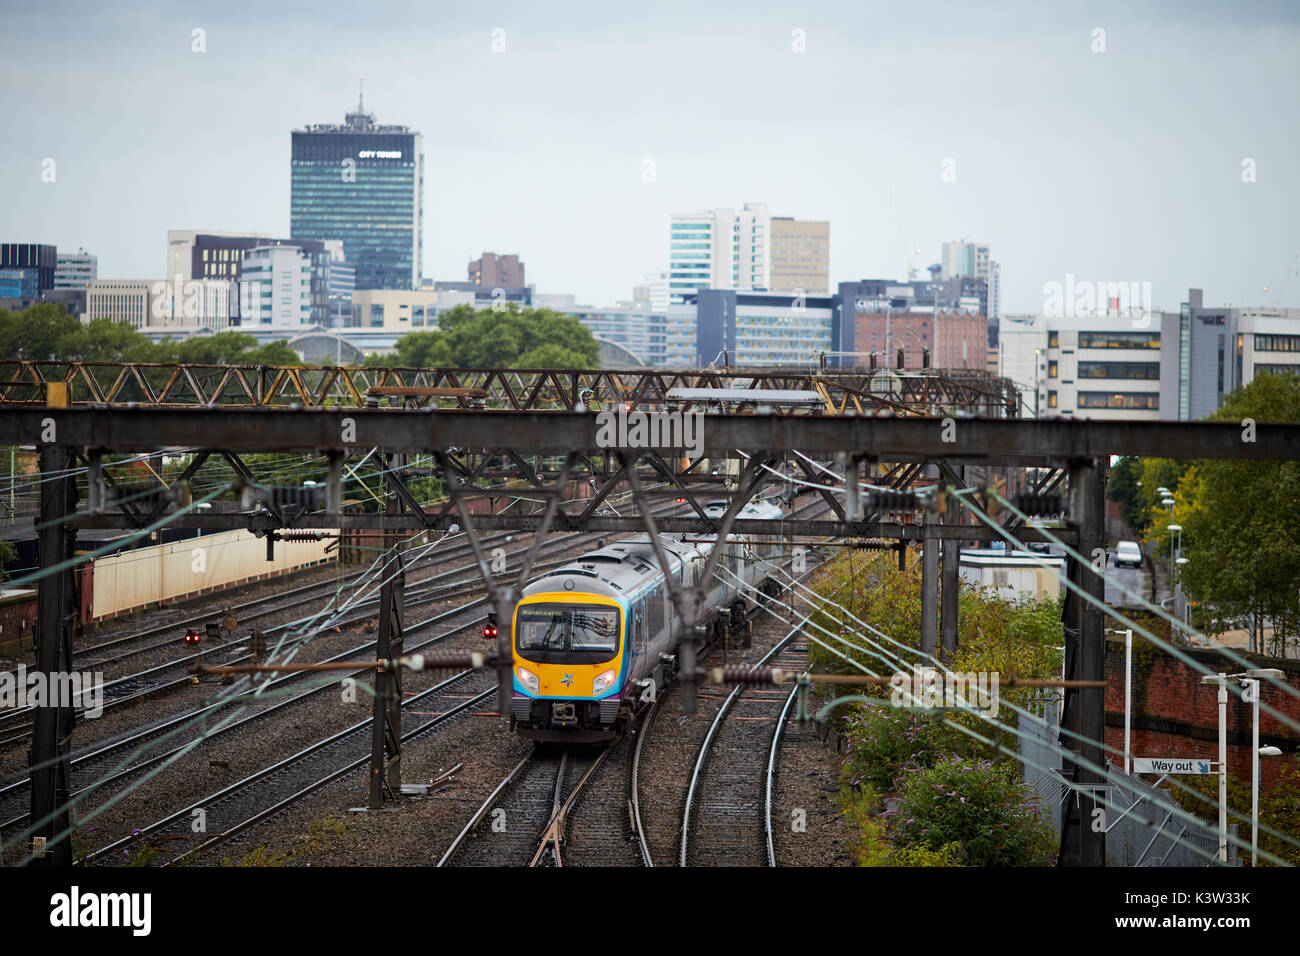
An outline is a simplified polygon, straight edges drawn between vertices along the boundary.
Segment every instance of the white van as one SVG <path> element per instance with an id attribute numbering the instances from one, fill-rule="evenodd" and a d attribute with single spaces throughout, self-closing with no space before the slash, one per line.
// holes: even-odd
<path id="1" fill-rule="evenodd" d="M 1116 547 L 1115 558 L 1116 567 L 1128 567 L 1139 568 L 1142 564 L 1142 553 L 1138 543 L 1131 541 L 1120 541 Z"/>

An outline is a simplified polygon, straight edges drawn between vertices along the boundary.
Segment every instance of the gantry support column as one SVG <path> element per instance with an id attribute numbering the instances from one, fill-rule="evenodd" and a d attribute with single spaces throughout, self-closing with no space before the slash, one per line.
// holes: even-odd
<path id="1" fill-rule="evenodd" d="M 30 778 L 30 818 L 34 827 L 32 848 L 38 865 L 72 866 L 68 805 L 69 790 L 67 754 L 74 721 L 73 700 L 58 697 L 58 689 L 70 690 L 70 682 L 57 677 L 72 674 L 72 641 L 75 618 L 74 573 L 69 563 L 74 555 L 75 531 L 65 519 L 74 514 L 76 501 L 75 479 L 69 475 L 73 459 L 69 448 L 48 443 L 40 447 L 41 492 L 40 497 L 39 565 L 36 670 L 45 675 L 46 699 L 35 709 Z"/>
<path id="2" fill-rule="evenodd" d="M 944 537 L 942 549 L 942 597 L 940 622 L 942 657 L 945 662 L 950 662 L 955 654 L 958 638 L 958 598 L 960 587 L 959 562 L 962 541 L 956 538 Z M 959 524 L 962 518 L 960 502 L 954 497 L 949 497 L 944 516 L 944 526 L 951 527 Z M 959 480 L 964 480 L 966 467 L 959 465 L 952 469 Z"/>
<path id="3" fill-rule="evenodd" d="M 1105 866 L 1106 807 L 1096 799 L 1105 783 L 1105 775 L 1092 767 L 1104 767 L 1104 688 L 1066 688 L 1062 722 L 1061 746 L 1079 755 L 1079 762 L 1064 757 L 1062 775 L 1078 789 L 1067 795 L 1063 816 L 1059 866 Z M 1068 579 L 1099 602 L 1104 601 L 1104 581 L 1092 561 L 1103 543 L 1105 465 L 1095 460 L 1073 461 L 1069 467 L 1070 497 L 1069 513 L 1077 523 L 1079 531 L 1078 552 L 1086 561 L 1069 559 Z M 1066 599 L 1064 614 L 1066 680 L 1104 680 L 1105 647 L 1102 610 L 1071 590 Z"/>
<path id="4" fill-rule="evenodd" d="M 932 508 L 927 507 L 923 512 L 921 607 L 921 651 L 923 655 L 938 656 L 939 565 L 940 531 L 938 526 L 939 516 Z M 929 465 L 926 469 L 927 477 L 936 477 L 938 472 L 937 466 Z"/>
<path id="5" fill-rule="evenodd" d="M 369 804 L 371 810 L 382 808 L 386 789 L 394 797 L 400 795 L 401 720 L 402 688 L 400 668 L 376 671 L 375 688 Z M 385 534 L 384 564 L 381 573 L 377 660 L 393 660 L 403 655 L 403 613 L 405 574 L 402 536 L 395 531 Z M 403 506 L 395 487 L 394 475 L 404 464 L 404 456 L 394 454 L 390 460 L 386 478 L 387 489 L 385 507 L 386 513 L 400 513 Z"/>

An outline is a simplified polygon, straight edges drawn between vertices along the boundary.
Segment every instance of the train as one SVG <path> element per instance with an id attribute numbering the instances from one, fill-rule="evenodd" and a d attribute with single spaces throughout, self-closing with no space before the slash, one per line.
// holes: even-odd
<path id="1" fill-rule="evenodd" d="M 539 741 L 596 742 L 613 738 L 676 676 L 677 615 L 649 534 L 639 534 L 602 547 L 536 579 L 525 587 L 512 612 L 513 688 L 511 727 L 519 736 Z M 707 626 L 708 640 L 721 637 L 731 628 L 745 629 L 745 617 L 760 595 L 780 594 L 777 572 L 784 552 L 780 535 L 764 535 L 761 542 L 740 533 L 727 536 L 716 576 L 707 588 L 697 622 Z M 686 587 L 694 586 L 717 539 L 684 534 L 659 535 L 675 581 Z M 767 502 L 747 503 L 737 518 L 774 520 L 783 517 L 779 506 Z M 707 504 L 705 513 L 717 519 L 726 511 L 727 501 Z"/>

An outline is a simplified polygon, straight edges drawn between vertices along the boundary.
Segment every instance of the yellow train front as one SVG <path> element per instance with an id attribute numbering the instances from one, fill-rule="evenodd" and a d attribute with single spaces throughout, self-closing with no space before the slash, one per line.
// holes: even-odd
<path id="1" fill-rule="evenodd" d="M 514 671 L 513 676 L 512 726 L 520 735 L 537 740 L 580 742 L 609 739 L 622 730 L 635 712 L 655 699 L 656 694 L 675 676 L 675 612 L 649 537 L 640 534 L 585 555 L 529 584 L 514 610 L 511 626 Z M 707 623 L 726 607 L 742 610 L 752 599 L 752 585 L 767 575 L 768 565 L 734 535 L 728 540 L 718 573 L 706 588 L 700 623 Z M 663 534 L 660 539 L 676 583 L 687 588 L 695 586 L 713 543 Z M 741 517 L 772 517 L 778 510 L 764 505 L 746 507 Z"/>

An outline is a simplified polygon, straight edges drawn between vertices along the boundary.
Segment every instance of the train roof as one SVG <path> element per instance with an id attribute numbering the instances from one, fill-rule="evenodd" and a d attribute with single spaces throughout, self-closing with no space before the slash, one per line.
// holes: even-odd
<path id="1" fill-rule="evenodd" d="M 551 591 L 582 591 L 613 597 L 624 596 L 633 591 L 647 578 L 658 573 L 660 569 L 651 537 L 643 533 L 623 539 L 581 556 L 535 580 L 523 589 L 524 596 Z M 659 540 L 665 552 L 682 563 L 693 554 L 706 554 L 714 544 L 713 540 L 678 534 L 659 534 Z M 781 517 L 781 508 L 766 502 L 746 504 L 737 517 L 751 519 L 771 519 Z M 704 510 L 711 517 L 721 517 L 730 503 L 724 500 L 707 503 Z"/>

